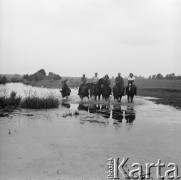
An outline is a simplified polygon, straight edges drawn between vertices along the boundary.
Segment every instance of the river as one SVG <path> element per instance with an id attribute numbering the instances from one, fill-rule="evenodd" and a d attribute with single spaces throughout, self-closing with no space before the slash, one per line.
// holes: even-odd
<path id="1" fill-rule="evenodd" d="M 17 94 L 23 97 L 35 93 L 40 96 L 45 96 L 50 93 L 54 95 L 61 100 L 62 104 L 58 109 L 44 110 L 35 110 L 21 109 L 14 112 L 8 117 L 4 117 L 0 118 L 0 179 L 96 179 L 107 179 L 108 168 L 107 163 L 108 158 L 123 158 L 130 157 L 127 165 L 130 170 L 132 163 L 138 162 L 144 166 L 145 163 L 157 163 L 158 159 L 167 164 L 173 162 L 178 165 L 179 173 L 181 172 L 181 111 L 165 105 L 157 105 L 150 101 L 145 97 L 135 97 L 134 102 L 128 104 L 124 96 L 121 104 L 114 103 L 112 99 L 110 105 L 92 103 L 86 99 L 82 104 L 77 94 L 77 89 L 73 89 L 70 97 L 67 101 L 62 99 L 58 89 L 50 89 L 33 87 L 17 83 L 10 83 L 5 85 L 0 85 L 0 93 L 5 93 L 7 96 L 12 90 L 17 92 Z M 151 172 L 151 176 L 156 179 L 156 171 L 154 167 Z M 121 110 L 115 116 L 115 107 Z M 168 167 L 163 168 L 162 175 Z M 121 175 L 119 179 L 123 179 Z M 78 114 L 74 115 L 76 111 Z"/>

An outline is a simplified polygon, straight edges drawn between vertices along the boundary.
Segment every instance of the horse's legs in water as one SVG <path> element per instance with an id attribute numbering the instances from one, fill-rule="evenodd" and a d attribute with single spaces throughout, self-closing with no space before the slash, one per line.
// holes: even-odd
<path id="1" fill-rule="evenodd" d="M 129 104 L 129 95 L 127 95 L 127 98 Z"/>
<path id="2" fill-rule="evenodd" d="M 119 101 L 120 102 L 121 102 L 122 96 L 118 97 L 120 98 Z"/>

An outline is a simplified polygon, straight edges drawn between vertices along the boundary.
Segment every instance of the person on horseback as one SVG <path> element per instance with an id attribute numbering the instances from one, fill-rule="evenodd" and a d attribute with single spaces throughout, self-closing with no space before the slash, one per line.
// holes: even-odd
<path id="1" fill-rule="evenodd" d="M 96 72 L 94 77 L 92 78 L 92 82 L 93 84 L 97 84 L 99 79 L 98 77 L 98 73 Z"/>
<path id="2" fill-rule="evenodd" d="M 81 78 L 82 84 L 85 84 L 87 80 L 86 76 L 85 75 L 84 73 L 83 76 Z"/>
<path id="3" fill-rule="evenodd" d="M 66 97 L 64 96 L 68 97 L 69 96 L 71 91 L 70 88 L 70 83 L 68 79 L 69 78 L 65 79 L 66 80 L 62 81 L 62 90 L 59 91 L 61 92 L 63 97 Z"/>
<path id="4" fill-rule="evenodd" d="M 123 91 L 124 89 L 124 82 L 122 76 L 121 78 L 121 73 L 118 73 L 118 75 L 115 79 L 115 82 L 118 86 L 120 91 Z"/>
<path id="5" fill-rule="evenodd" d="M 130 73 L 128 79 L 128 85 L 129 83 L 134 86 L 135 90 L 135 96 L 137 93 L 137 88 L 134 83 L 135 79 L 135 76 L 134 78 L 133 73 Z"/>
<path id="6" fill-rule="evenodd" d="M 79 95 L 80 95 L 81 88 L 83 87 L 87 80 L 86 76 L 85 75 L 84 73 L 83 76 L 81 78 L 81 82 L 82 82 L 79 88 L 78 96 Z"/>
<path id="7" fill-rule="evenodd" d="M 65 81 L 66 86 L 69 88 L 70 88 L 70 80 L 69 82 L 68 77 Z"/>
<path id="8" fill-rule="evenodd" d="M 70 81 L 69 83 L 68 79 L 64 79 L 66 80 L 62 81 L 62 90 L 66 88 L 69 88 L 70 86 Z"/>
<path id="9" fill-rule="evenodd" d="M 115 83 L 116 83 L 113 87 L 113 94 L 115 100 L 116 98 L 118 102 L 121 102 L 122 97 L 124 94 L 124 82 L 122 76 L 121 78 L 121 73 L 118 73 L 118 75 L 115 79 Z"/>
<path id="10" fill-rule="evenodd" d="M 103 79 L 107 85 L 111 85 L 110 79 L 108 75 L 106 74 L 103 78 Z"/>
<path id="11" fill-rule="evenodd" d="M 99 77 L 98 79 L 98 74 L 96 71 L 95 76 L 93 76 L 92 81 L 90 88 L 90 96 L 93 97 L 94 95 L 94 100 L 96 100 L 97 95 L 99 98 L 99 94 L 100 94 L 98 89 L 98 85 Z"/>

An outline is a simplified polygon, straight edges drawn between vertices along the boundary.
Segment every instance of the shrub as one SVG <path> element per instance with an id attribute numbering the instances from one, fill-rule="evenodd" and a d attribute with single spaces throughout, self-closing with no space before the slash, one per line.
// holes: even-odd
<path id="1" fill-rule="evenodd" d="M 0 78 L 0 84 L 6 84 L 7 82 L 7 78 L 4 76 Z"/>
<path id="2" fill-rule="evenodd" d="M 30 96 L 23 99 L 21 103 L 21 107 L 23 108 L 34 109 L 43 109 L 54 108 L 58 108 L 58 107 L 60 103 L 58 99 L 50 95 L 51 96 L 46 97 L 42 97 L 44 98 L 36 96 L 30 97 Z"/>
<path id="3" fill-rule="evenodd" d="M 10 97 L 2 96 L 0 98 L 0 104 L 2 108 L 5 108 L 7 106 L 13 106 L 15 108 L 19 106 L 21 101 L 21 97 L 17 97 L 16 94 L 16 92 L 12 91 L 10 95 Z"/>

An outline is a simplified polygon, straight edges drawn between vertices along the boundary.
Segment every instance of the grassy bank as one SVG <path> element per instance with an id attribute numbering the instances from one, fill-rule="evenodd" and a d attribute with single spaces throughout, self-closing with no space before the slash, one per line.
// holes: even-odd
<path id="1" fill-rule="evenodd" d="M 173 106 L 177 108 L 181 108 L 181 80 L 161 80 L 143 79 L 136 79 L 135 84 L 137 85 L 138 89 L 138 95 L 141 96 L 146 96 L 159 98 L 161 99 L 152 100 L 155 101 L 157 103 L 166 104 L 164 105 L 169 105 Z M 39 87 L 56 88 L 61 88 L 61 81 L 47 80 L 43 80 L 41 81 L 34 81 L 28 82 L 30 85 Z M 80 78 L 69 78 L 71 85 L 72 88 L 76 88 L 80 86 Z M 114 83 L 114 79 L 111 79 L 111 84 L 113 87 Z M 126 87 L 127 82 L 126 78 L 124 81 Z M 88 82 L 91 82 L 90 78 L 89 80 L 88 78 Z"/>
<path id="2" fill-rule="evenodd" d="M 19 97 L 17 97 L 15 92 L 11 92 L 10 96 L 8 98 L 6 95 L 0 96 L 0 117 L 8 116 L 10 112 L 11 114 L 15 109 L 19 108 L 32 109 L 43 109 L 58 108 L 60 103 L 59 99 L 55 97 L 52 95 L 48 95 L 45 97 L 40 97 L 33 95 L 35 96 L 29 96 L 24 98 L 17 96 Z"/>

